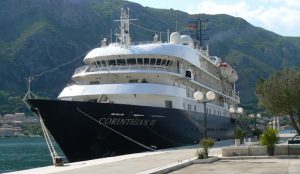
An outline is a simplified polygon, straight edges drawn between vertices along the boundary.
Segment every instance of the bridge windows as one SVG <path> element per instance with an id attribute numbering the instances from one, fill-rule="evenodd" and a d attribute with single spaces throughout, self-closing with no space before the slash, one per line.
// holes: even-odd
<path id="1" fill-rule="evenodd" d="M 109 66 L 114 65 L 116 65 L 116 61 L 114 60 L 108 60 L 108 62 Z"/>
<path id="2" fill-rule="evenodd" d="M 138 58 L 137 60 L 137 64 L 142 65 L 143 65 L 143 59 L 142 58 Z"/>
<path id="3" fill-rule="evenodd" d="M 106 66 L 106 61 L 102 60 L 101 61 L 102 66 L 106 67 L 104 66 Z M 98 60 L 98 62 L 99 62 L 99 61 Z"/>
<path id="4" fill-rule="evenodd" d="M 132 58 L 128 59 L 127 60 L 127 64 L 131 65 L 135 65 L 136 63 L 136 59 Z"/>
<path id="5" fill-rule="evenodd" d="M 144 58 L 144 65 L 149 65 L 150 60 L 149 62 L 150 59 L 148 58 Z"/>
<path id="6" fill-rule="evenodd" d="M 117 65 L 126 65 L 126 63 L 125 59 L 117 59 Z"/>
<path id="7" fill-rule="evenodd" d="M 156 64 L 157 65 L 161 65 L 161 59 L 157 59 Z"/>
<path id="8" fill-rule="evenodd" d="M 156 59 L 155 58 L 151 58 L 150 63 L 150 65 L 155 65 Z"/>
<path id="9" fill-rule="evenodd" d="M 97 60 L 97 61 L 91 63 L 91 65 L 97 66 L 98 68 L 105 67 L 110 67 L 114 68 L 114 66 L 128 66 L 128 65 L 133 67 L 133 65 L 139 65 L 136 67 L 142 66 L 146 66 L 151 68 L 151 66 L 155 66 L 156 68 L 160 66 L 161 67 L 169 67 L 173 66 L 174 62 L 172 60 L 157 58 L 132 58 L 122 59 L 118 58 L 118 59 Z M 192 75 L 187 75 L 190 76 Z"/>
<path id="10" fill-rule="evenodd" d="M 166 100 L 165 103 L 165 107 L 168 108 L 172 108 L 172 101 Z"/>

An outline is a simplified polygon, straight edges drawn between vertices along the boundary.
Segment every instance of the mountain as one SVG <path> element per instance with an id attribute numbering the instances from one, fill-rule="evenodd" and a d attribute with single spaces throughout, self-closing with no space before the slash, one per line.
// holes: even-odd
<path id="1" fill-rule="evenodd" d="M 132 41 L 152 40 L 154 33 L 138 26 L 161 32 L 162 39 L 166 41 L 166 30 L 175 31 L 177 22 L 178 31 L 186 32 L 186 25 L 191 21 L 199 18 L 208 19 L 204 32 L 209 38 L 210 54 L 222 57 L 238 70 L 239 80 L 236 85 L 240 93 L 241 100 L 244 106 L 255 110 L 257 100 L 255 96 L 255 86 L 257 78 L 266 78 L 273 72 L 285 66 L 300 66 L 300 38 L 284 37 L 258 27 L 253 26 L 243 19 L 225 15 L 191 15 L 174 9 L 156 9 L 142 6 L 131 2 L 119 0 L 28 0 L 24 1 L 16 0 L 1 0 L 0 5 L 0 81 L 0 115 L 9 112 L 24 111 L 24 105 L 19 101 L 25 94 L 27 89 L 25 78 L 36 75 L 31 87 L 35 94 L 44 97 L 55 98 L 67 83 L 70 82 L 70 78 L 76 67 L 82 65 L 83 54 L 98 45 L 102 37 L 115 40 L 115 37 L 110 38 L 111 32 L 115 32 L 118 24 L 113 19 L 119 19 L 121 7 L 130 8 L 130 17 L 139 19 L 131 26 Z M 67 62 L 69 63 L 52 71 L 50 70 Z"/>

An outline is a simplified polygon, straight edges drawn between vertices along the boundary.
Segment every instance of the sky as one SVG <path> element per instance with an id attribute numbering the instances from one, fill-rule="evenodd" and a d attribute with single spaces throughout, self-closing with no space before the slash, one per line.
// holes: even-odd
<path id="1" fill-rule="evenodd" d="M 253 25 L 264 28 L 268 30 L 284 36 L 293 36 L 300 37 L 300 0 L 128 0 L 130 1 L 138 3 L 142 5 L 155 8 L 168 9 L 173 8 L 174 10 L 178 10 L 186 12 L 190 14 L 196 14 L 200 13 L 211 14 L 227 14 L 236 17 L 240 17 L 246 20 Z"/>

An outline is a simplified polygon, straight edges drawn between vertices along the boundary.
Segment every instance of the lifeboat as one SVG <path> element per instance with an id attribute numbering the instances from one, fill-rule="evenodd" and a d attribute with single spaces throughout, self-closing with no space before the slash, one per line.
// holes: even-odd
<path id="1" fill-rule="evenodd" d="M 226 62 L 222 62 L 217 65 L 220 71 L 222 76 L 227 79 L 229 80 L 227 81 L 234 82 L 238 80 L 238 76 L 236 71 Z"/>

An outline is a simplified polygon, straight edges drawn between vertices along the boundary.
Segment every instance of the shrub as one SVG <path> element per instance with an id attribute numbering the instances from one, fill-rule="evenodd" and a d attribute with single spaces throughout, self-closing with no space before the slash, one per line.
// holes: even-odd
<path id="1" fill-rule="evenodd" d="M 199 150 L 201 149 L 197 150 L 196 154 L 198 159 L 204 159 L 205 158 L 205 154 L 204 150 Z"/>
<path id="2" fill-rule="evenodd" d="M 260 143 L 267 146 L 268 154 L 272 156 L 273 154 L 274 156 L 274 147 L 277 142 L 278 144 L 279 139 L 279 135 L 278 137 L 279 132 L 278 130 L 270 128 L 267 128 L 262 135 L 260 139 Z"/>
<path id="3" fill-rule="evenodd" d="M 234 135 L 235 139 L 243 139 L 245 137 L 246 133 L 247 132 L 239 128 L 236 128 L 234 131 Z"/>
<path id="4" fill-rule="evenodd" d="M 205 138 L 207 139 L 202 139 L 200 142 L 200 146 L 203 147 L 204 153 L 204 158 L 208 158 L 208 148 L 212 147 L 214 144 L 215 140 L 211 138 Z"/>
<path id="5" fill-rule="evenodd" d="M 259 129 L 256 129 L 252 131 L 252 134 L 255 136 L 257 136 L 258 140 L 259 138 L 262 133 L 263 132 Z"/>

